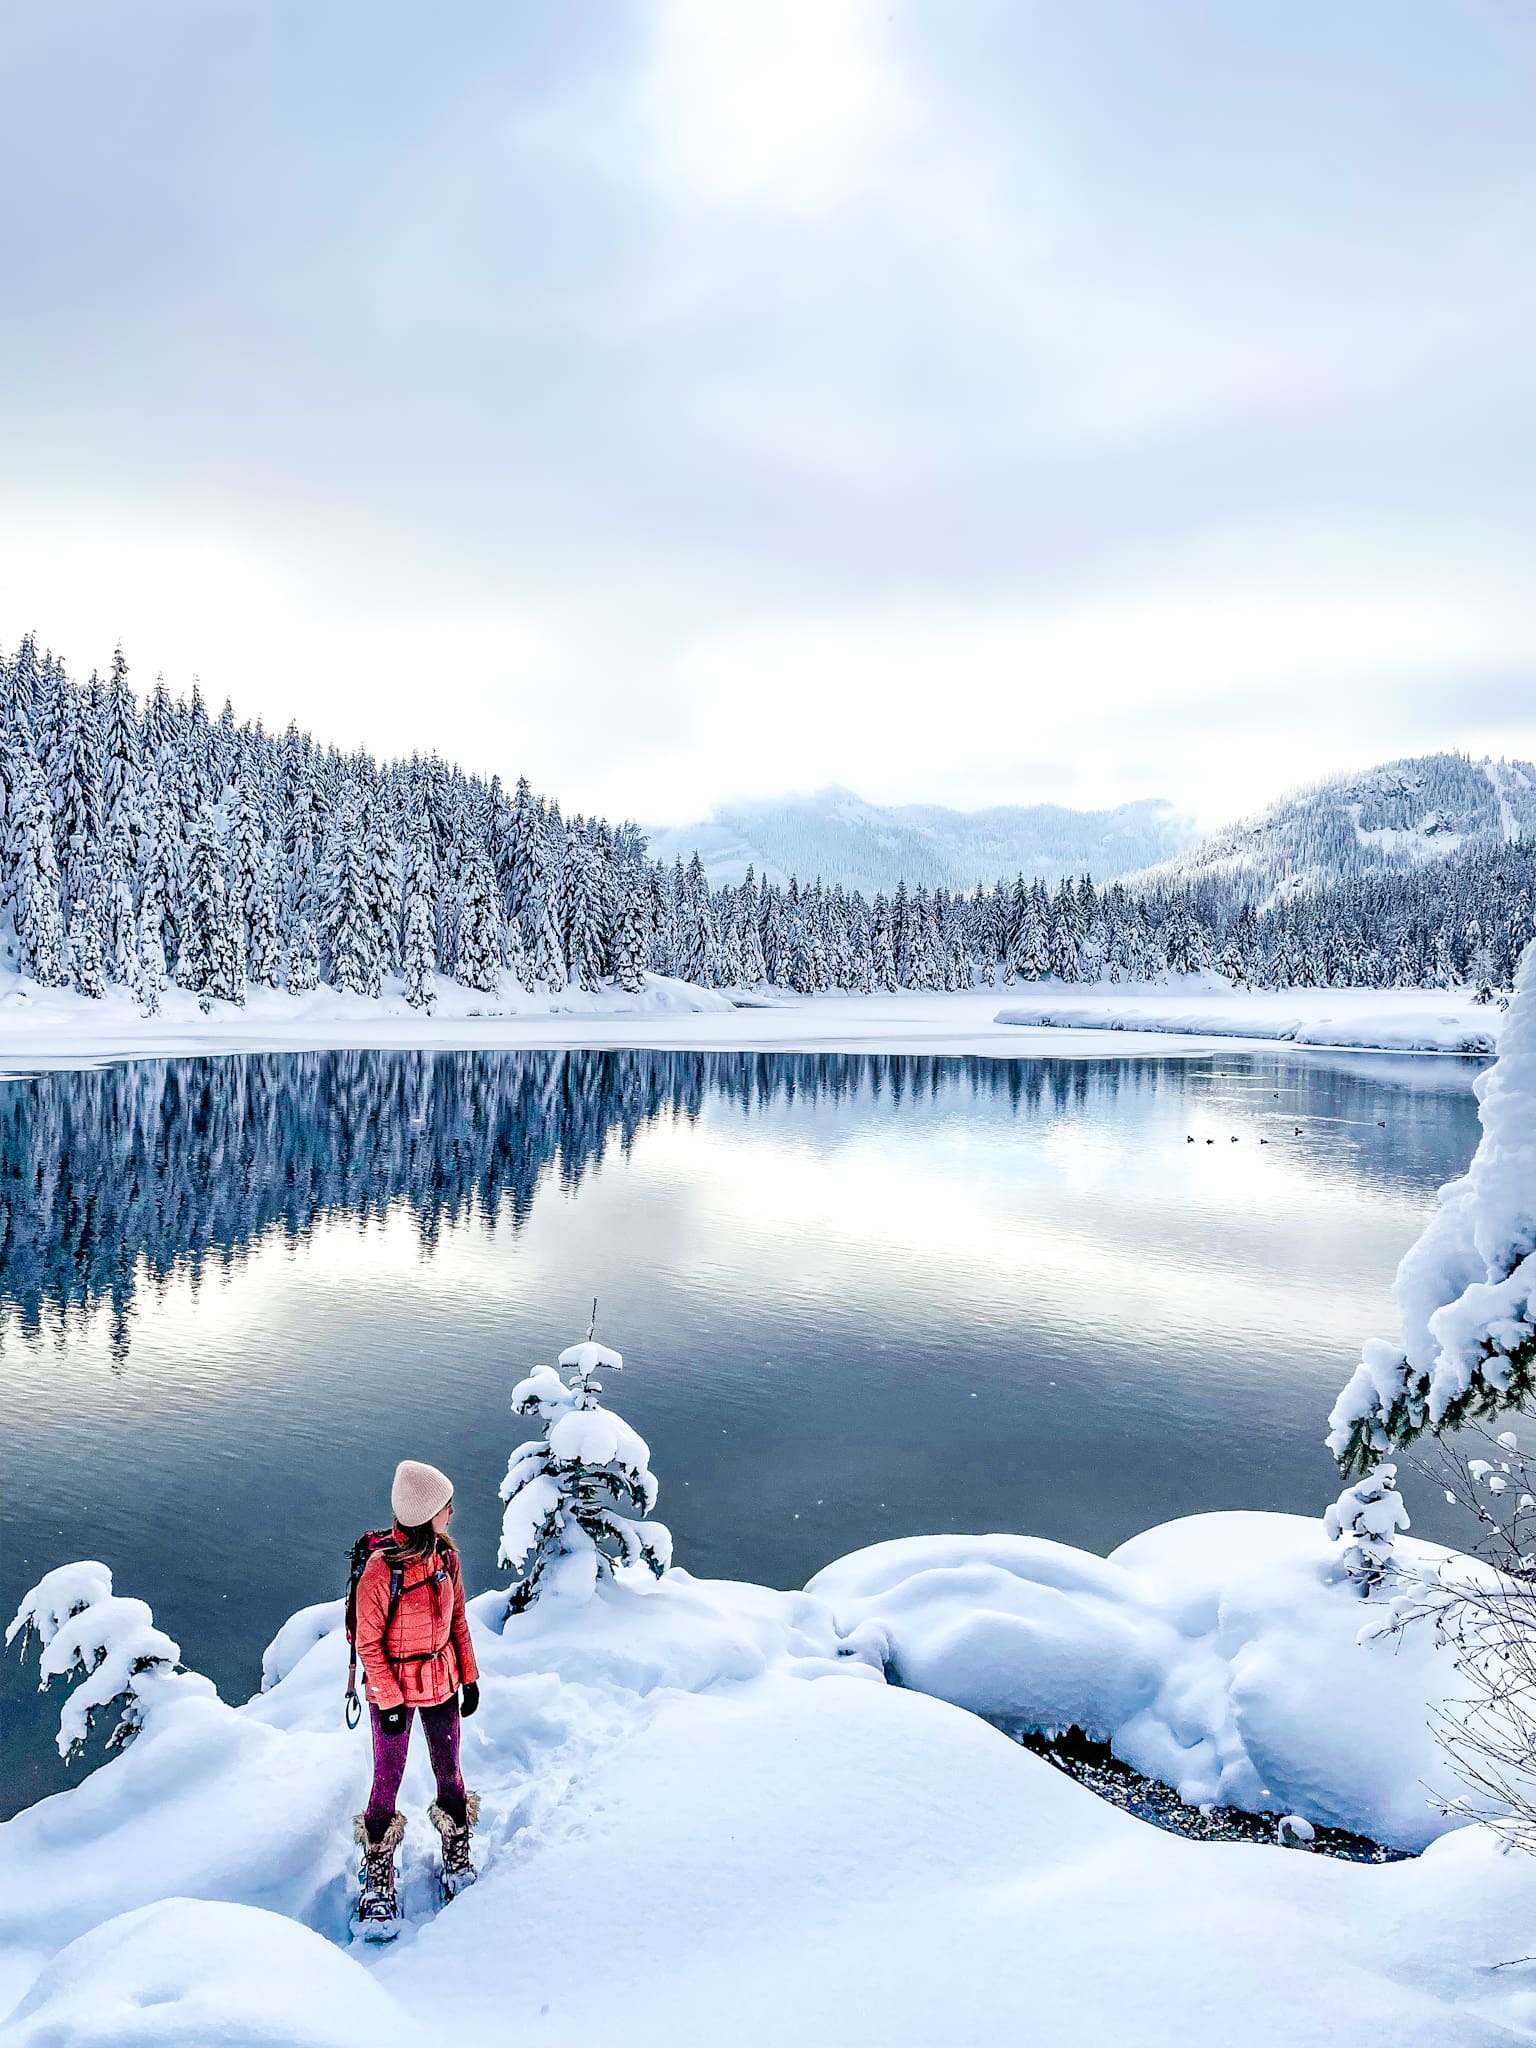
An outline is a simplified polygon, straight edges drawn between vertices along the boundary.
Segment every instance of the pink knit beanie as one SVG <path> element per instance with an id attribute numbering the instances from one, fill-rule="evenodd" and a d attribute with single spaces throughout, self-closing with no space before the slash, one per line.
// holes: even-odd
<path id="1" fill-rule="evenodd" d="M 396 1522 L 404 1529 L 426 1525 L 453 1497 L 453 1484 L 445 1474 L 431 1464 L 404 1459 L 397 1467 L 392 1486 L 391 1505 Z"/>

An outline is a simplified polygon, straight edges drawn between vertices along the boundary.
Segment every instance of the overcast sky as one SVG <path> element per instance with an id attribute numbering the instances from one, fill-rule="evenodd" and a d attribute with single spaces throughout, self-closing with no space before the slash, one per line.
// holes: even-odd
<path id="1" fill-rule="evenodd" d="M 139 686 L 200 676 L 212 703 L 387 753 L 422 748 L 535 782 L 572 806 L 683 823 L 723 798 L 843 782 L 876 801 L 1094 803 L 1162 794 L 1212 824 L 1319 773 L 1436 746 L 1536 756 L 1536 8 L 1527 0 L 977 0 L 661 0 L 648 4 L 54 0 L 6 9 L 0 29 L 0 640 L 32 627 L 84 674 L 122 637 Z"/>

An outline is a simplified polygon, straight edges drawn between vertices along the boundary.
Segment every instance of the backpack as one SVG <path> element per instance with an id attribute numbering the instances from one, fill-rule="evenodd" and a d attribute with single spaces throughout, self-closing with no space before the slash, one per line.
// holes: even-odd
<path id="1" fill-rule="evenodd" d="M 349 1650 L 348 1684 L 345 1699 L 345 1717 L 347 1728 L 356 1728 L 361 1718 L 362 1708 L 356 1687 L 357 1650 L 356 1645 L 357 1589 L 364 1568 L 375 1553 L 391 1545 L 395 1539 L 393 1529 L 375 1529 L 360 1536 L 351 1548 L 349 1559 L 349 1576 L 345 1604 L 345 1627 Z M 381 1640 L 387 1645 L 388 1628 L 393 1620 L 400 1600 L 404 1575 L 402 1566 L 391 1567 L 389 1598 Z"/>

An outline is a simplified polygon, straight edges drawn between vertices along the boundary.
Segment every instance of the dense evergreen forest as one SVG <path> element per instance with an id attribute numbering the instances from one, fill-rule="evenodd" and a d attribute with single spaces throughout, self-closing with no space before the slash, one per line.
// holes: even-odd
<path id="1" fill-rule="evenodd" d="M 379 996 L 392 976 L 409 1004 L 430 1010 L 438 976 L 489 993 L 514 981 L 529 991 L 642 989 L 648 972 L 724 989 L 953 990 L 998 980 L 1136 981 L 1209 968 L 1248 985 L 1473 986 L 1483 998 L 1509 986 L 1536 904 L 1536 841 L 1468 847 L 1444 860 L 1253 900 L 1238 877 L 1161 878 L 1143 893 L 1069 877 L 1054 888 L 1022 876 L 966 892 L 901 884 L 870 899 L 818 881 L 708 888 L 701 859 L 654 862 L 636 825 L 564 814 L 520 779 L 512 791 L 431 756 L 389 763 L 321 747 L 294 725 L 278 737 L 224 709 L 211 717 L 198 689 L 178 700 L 159 682 L 141 705 L 119 648 L 106 678 L 77 682 L 28 635 L 0 670 L 0 909 L 10 917 L 14 964 L 41 984 L 99 999 L 109 984 L 126 985 L 150 1015 L 171 981 L 204 1004 L 241 1003 L 252 986 Z"/>

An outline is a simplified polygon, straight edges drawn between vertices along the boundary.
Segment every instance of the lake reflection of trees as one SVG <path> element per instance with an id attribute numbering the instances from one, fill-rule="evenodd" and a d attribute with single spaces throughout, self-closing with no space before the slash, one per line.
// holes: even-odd
<path id="1" fill-rule="evenodd" d="M 868 1106 L 937 1103 L 960 1094 L 1002 1101 L 1015 1113 L 1084 1105 L 1130 1091 L 1200 1089 L 1210 1078 L 1203 1063 L 1159 1060 L 1019 1060 L 854 1054 L 624 1052 L 338 1052 L 141 1061 L 108 1069 L 51 1073 L 0 1083 L 0 1324 L 36 1338 L 46 1327 L 73 1327 L 109 1306 L 114 1356 L 126 1356 L 132 1304 L 139 1288 L 238 1264 L 255 1243 L 277 1233 L 301 1241 L 318 1220 L 349 1214 L 365 1222 L 407 1204 L 428 1253 L 445 1226 L 474 1217 L 519 1228 L 546 1178 L 572 1188 L 615 1146 L 626 1152 L 642 1128 L 662 1118 L 695 1118 L 711 1096 L 751 1113 L 779 1104 L 862 1099 Z M 1380 1091 L 1328 1077 L 1329 1094 L 1358 1095 L 1362 1118 Z"/>

